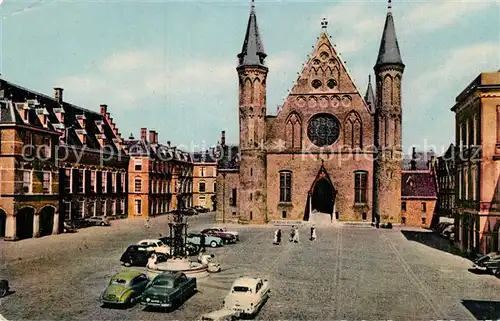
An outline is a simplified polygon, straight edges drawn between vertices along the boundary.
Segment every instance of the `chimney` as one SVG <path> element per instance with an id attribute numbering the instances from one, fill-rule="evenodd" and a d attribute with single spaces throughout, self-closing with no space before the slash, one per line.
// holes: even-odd
<path id="1" fill-rule="evenodd" d="M 159 141 L 158 138 L 158 132 L 155 131 L 155 142 L 157 145 Z"/>
<path id="2" fill-rule="evenodd" d="M 418 169 L 416 167 L 416 147 L 413 147 L 412 154 L 412 158 L 410 164 L 411 168 L 409 169 L 414 170 Z"/>
<path id="3" fill-rule="evenodd" d="M 429 170 L 432 170 L 430 171 L 434 170 L 435 164 L 435 157 L 436 156 L 432 155 L 430 160 L 429 163 Z"/>
<path id="4" fill-rule="evenodd" d="M 54 98 L 58 103 L 62 103 L 63 101 L 63 88 L 57 87 L 55 87 L 54 90 Z"/>
<path id="5" fill-rule="evenodd" d="M 100 107 L 100 114 L 104 117 L 106 117 L 107 109 L 107 105 L 105 104 L 101 104 Z"/>
<path id="6" fill-rule="evenodd" d="M 150 130 L 149 133 L 149 140 L 150 144 L 155 144 L 155 132 L 154 130 Z"/>
<path id="7" fill-rule="evenodd" d="M 141 140 L 146 141 L 147 139 L 147 128 L 141 128 Z"/>
<path id="8" fill-rule="evenodd" d="M 221 134 L 221 145 L 224 146 L 225 146 L 225 131 L 222 131 Z"/>

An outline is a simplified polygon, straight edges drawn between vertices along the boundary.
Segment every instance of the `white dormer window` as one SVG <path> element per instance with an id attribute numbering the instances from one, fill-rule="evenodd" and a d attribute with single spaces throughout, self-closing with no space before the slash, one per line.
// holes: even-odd
<path id="1" fill-rule="evenodd" d="M 102 182 L 102 191 L 103 193 L 107 193 L 107 182 L 108 172 L 104 171 L 105 172 L 101 172 Z"/>

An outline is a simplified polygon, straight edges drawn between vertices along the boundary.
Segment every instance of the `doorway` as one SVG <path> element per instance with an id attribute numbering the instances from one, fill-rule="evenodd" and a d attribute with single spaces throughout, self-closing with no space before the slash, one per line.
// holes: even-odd
<path id="1" fill-rule="evenodd" d="M 333 187 L 327 179 L 323 178 L 317 181 L 314 187 L 313 191 L 311 204 L 312 206 L 312 211 L 316 211 L 322 213 L 332 214 L 334 205 L 333 192 Z"/>

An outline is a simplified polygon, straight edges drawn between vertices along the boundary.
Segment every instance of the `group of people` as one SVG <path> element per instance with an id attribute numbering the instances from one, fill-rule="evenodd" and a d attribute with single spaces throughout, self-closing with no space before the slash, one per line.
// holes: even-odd
<path id="1" fill-rule="evenodd" d="M 296 226 L 292 226 L 290 233 L 289 243 L 290 242 L 299 243 L 299 230 Z M 281 229 L 279 229 L 275 231 L 274 240 L 274 244 L 277 245 L 281 245 L 282 233 Z M 314 225 L 312 225 L 310 229 L 310 240 L 312 241 L 316 241 L 317 237 L 316 233 L 316 229 Z"/>

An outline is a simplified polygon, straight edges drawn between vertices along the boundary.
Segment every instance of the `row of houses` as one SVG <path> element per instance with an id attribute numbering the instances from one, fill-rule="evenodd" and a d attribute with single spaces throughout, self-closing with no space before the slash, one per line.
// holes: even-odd
<path id="1" fill-rule="evenodd" d="M 500 204 L 500 71 L 482 73 L 473 80 L 456 98 L 455 104 L 451 109 L 455 114 L 455 143 L 450 145 L 446 152 L 441 156 L 437 158 L 436 170 L 438 183 L 438 200 L 436 206 L 437 217 L 449 217 L 454 218 L 455 226 L 455 240 L 460 248 L 465 252 L 479 254 L 499 250 Z"/>
<path id="2" fill-rule="evenodd" d="M 48 96 L 0 79 L 0 236 L 8 241 L 61 233 L 64 220 L 73 220 L 95 216 L 106 216 L 114 218 L 137 217 L 165 214 L 180 207 L 202 206 L 214 209 L 216 165 L 213 149 L 201 152 L 190 153 L 179 149 L 169 143 L 161 144 L 158 138 L 158 132 L 141 127 L 140 138 L 123 138 L 106 105 L 100 105 L 99 112 L 83 108 L 64 101 L 62 88 L 54 88 L 54 96 Z"/>

